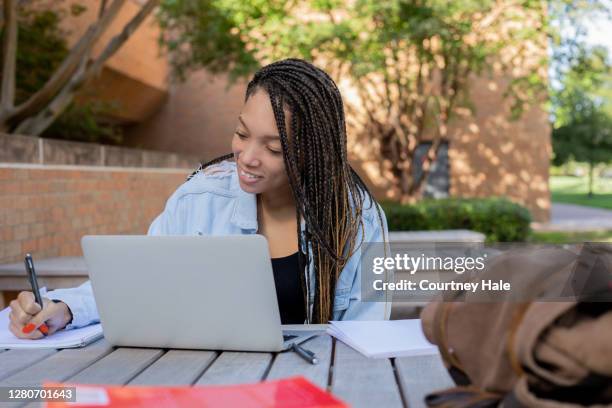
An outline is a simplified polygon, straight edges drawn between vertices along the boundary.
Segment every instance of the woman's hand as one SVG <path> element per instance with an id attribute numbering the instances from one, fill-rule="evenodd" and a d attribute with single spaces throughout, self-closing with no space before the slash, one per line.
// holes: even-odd
<path id="1" fill-rule="evenodd" d="M 19 338 L 30 339 L 38 339 L 62 329 L 67 325 L 71 318 L 71 313 L 67 305 L 62 302 L 57 303 L 43 297 L 43 309 L 38 305 L 32 292 L 23 291 L 19 293 L 18 298 L 10 302 L 9 306 L 11 307 L 9 328 L 12 333 Z M 44 335 L 40 328 L 44 322 L 49 330 Z"/>

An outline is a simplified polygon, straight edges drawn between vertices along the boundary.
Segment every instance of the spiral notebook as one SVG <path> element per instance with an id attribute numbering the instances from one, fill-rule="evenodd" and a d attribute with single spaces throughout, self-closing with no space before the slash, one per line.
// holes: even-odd
<path id="1" fill-rule="evenodd" d="M 100 324 L 96 324 L 77 329 L 67 330 L 61 330 L 47 337 L 36 340 L 22 339 L 18 338 L 11 333 L 9 329 L 9 319 L 10 307 L 0 311 L 0 349 L 28 349 L 51 348 L 56 349 L 82 347 L 102 337 L 103 337 L 102 327 Z"/>

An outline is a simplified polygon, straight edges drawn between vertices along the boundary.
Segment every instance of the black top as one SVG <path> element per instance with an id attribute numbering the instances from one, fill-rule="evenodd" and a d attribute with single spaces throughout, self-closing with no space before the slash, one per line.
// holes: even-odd
<path id="1" fill-rule="evenodd" d="M 299 269 L 298 256 L 298 251 L 293 254 L 285 257 L 271 259 L 281 320 L 281 324 L 303 324 L 306 318 L 304 302 L 304 292 L 302 288 Z"/>

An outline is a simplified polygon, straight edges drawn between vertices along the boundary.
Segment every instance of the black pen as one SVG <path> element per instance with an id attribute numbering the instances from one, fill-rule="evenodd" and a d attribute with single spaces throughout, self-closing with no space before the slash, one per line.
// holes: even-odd
<path id="1" fill-rule="evenodd" d="M 305 349 L 297 344 L 298 343 L 293 343 L 292 346 L 292 350 L 298 354 L 301 357 L 307 361 L 314 365 L 318 363 L 318 359 L 317 359 L 315 354 L 312 351 Z"/>
<path id="2" fill-rule="evenodd" d="M 27 253 L 24 261 L 26 269 L 30 283 L 35 299 L 36 303 L 38 303 L 42 311 L 43 305 L 43 301 L 40 292 L 36 274 L 35 271 L 32 257 L 30 253 Z M 48 328 L 44 322 L 38 329 L 46 336 L 48 332 Z"/>

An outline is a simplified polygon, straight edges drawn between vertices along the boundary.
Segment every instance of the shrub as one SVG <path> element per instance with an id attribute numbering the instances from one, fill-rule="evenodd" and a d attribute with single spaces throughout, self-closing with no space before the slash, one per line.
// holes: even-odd
<path id="1" fill-rule="evenodd" d="M 531 215 L 526 208 L 507 199 L 494 197 L 496 198 L 485 198 L 463 199 L 452 198 L 435 200 L 424 200 L 418 203 L 409 205 L 387 202 L 381 203 L 386 214 L 388 225 L 390 231 L 400 231 L 458 229 L 467 229 L 477 231 L 485 234 L 487 242 L 506 242 L 525 241 L 530 233 Z"/>

